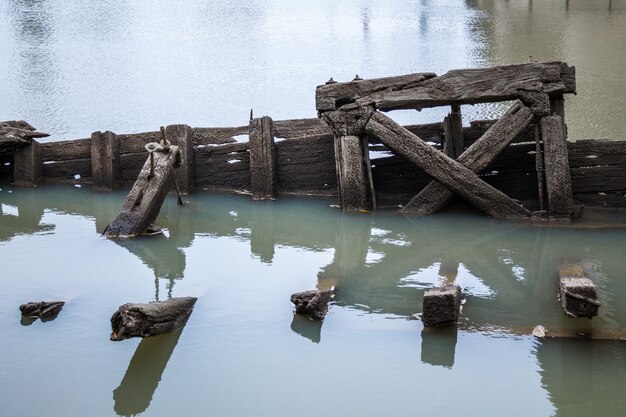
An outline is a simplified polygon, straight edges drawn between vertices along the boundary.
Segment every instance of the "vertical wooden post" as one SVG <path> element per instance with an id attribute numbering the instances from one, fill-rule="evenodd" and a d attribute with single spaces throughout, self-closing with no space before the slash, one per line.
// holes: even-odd
<path id="1" fill-rule="evenodd" d="M 15 151 L 14 156 L 14 185 L 20 187 L 33 187 L 40 183 L 42 179 L 42 169 L 43 163 L 39 144 L 34 138 L 29 145 Z"/>
<path id="2" fill-rule="evenodd" d="M 538 185 L 538 195 L 539 209 L 543 211 L 545 207 L 545 175 L 544 158 L 541 146 L 541 132 L 539 122 L 535 126 L 535 160 L 536 170 Z"/>
<path id="3" fill-rule="evenodd" d="M 375 197 L 373 191 L 373 185 L 370 172 L 371 166 L 367 149 L 363 144 L 364 139 L 358 136 L 350 135 L 343 135 L 335 138 L 336 161 L 338 181 L 338 193 L 340 197 L 340 204 L 343 211 L 354 211 L 369 210 L 375 208 Z"/>
<path id="4" fill-rule="evenodd" d="M 177 124 L 175 125 L 170 125 L 166 127 L 166 137 L 171 143 L 179 147 L 181 151 L 181 165 L 175 172 L 175 177 L 180 189 L 181 194 L 190 194 L 193 190 L 195 179 L 194 166 L 193 130 L 190 126 L 183 124 Z"/>
<path id="5" fill-rule="evenodd" d="M 276 152 L 274 141 L 273 121 L 270 117 L 266 116 L 261 118 L 256 118 L 251 120 L 249 126 L 250 165 L 252 198 L 256 200 L 274 199 L 276 192 Z"/>
<path id="6" fill-rule="evenodd" d="M 541 134 L 544 147 L 544 159 L 546 178 L 546 183 L 548 206 L 548 213 L 551 215 L 571 215 L 575 208 L 572 193 L 567 146 L 563 124 L 561 117 L 557 115 L 543 117 L 540 122 Z"/>
<path id="7" fill-rule="evenodd" d="M 98 131 L 91 134 L 91 156 L 92 178 L 92 184 L 94 189 L 107 190 L 111 190 L 115 188 L 119 185 L 120 175 L 119 141 L 117 135 L 110 131 L 102 132 Z"/>
<path id="8" fill-rule="evenodd" d="M 460 109 L 460 105 L 452 105 L 450 114 L 443 119 L 442 127 L 444 134 L 444 139 L 443 152 L 448 156 L 454 159 L 458 158 L 463 153 L 464 149 L 463 134 L 461 113 Z"/>

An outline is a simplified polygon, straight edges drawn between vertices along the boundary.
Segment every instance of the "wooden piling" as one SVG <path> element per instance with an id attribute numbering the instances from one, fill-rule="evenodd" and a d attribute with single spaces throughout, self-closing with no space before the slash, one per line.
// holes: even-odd
<path id="1" fill-rule="evenodd" d="M 122 210 L 106 229 L 104 233 L 107 238 L 132 237 L 145 233 L 149 226 L 156 219 L 166 195 L 172 188 L 174 177 L 174 170 L 180 162 L 179 147 L 172 145 L 167 148 L 151 152 L 154 156 L 154 167 L 152 171 L 150 157 L 148 157 L 139 175 L 127 197 L 123 205 Z"/>
<path id="2" fill-rule="evenodd" d="M 446 285 L 445 287 L 433 288 L 424 292 L 423 301 L 423 307 L 422 320 L 425 327 L 435 327 L 456 324 L 460 313 L 461 297 L 462 297 L 460 287 L 456 285 Z"/>
<path id="3" fill-rule="evenodd" d="M 462 120 L 461 116 L 460 105 L 452 105 L 450 114 L 443 119 L 442 128 L 444 136 L 443 152 L 448 156 L 455 159 L 459 157 L 463 152 L 464 148 L 463 147 L 464 142 L 463 137 Z"/>
<path id="4" fill-rule="evenodd" d="M 111 190 L 115 188 L 119 185 L 120 177 L 120 165 L 119 140 L 116 134 L 110 131 L 102 132 L 98 131 L 91 134 L 91 159 L 92 181 L 93 188 L 97 190 Z"/>
<path id="5" fill-rule="evenodd" d="M 166 136 L 169 141 L 180 149 L 181 161 L 180 167 L 175 172 L 175 177 L 181 193 L 186 195 L 190 194 L 193 190 L 195 174 L 194 169 L 194 141 L 193 130 L 190 126 L 183 124 L 178 124 L 174 125 L 170 125 L 166 127 Z"/>
<path id="6" fill-rule="evenodd" d="M 566 262 L 560 266 L 558 275 L 561 306 L 566 315 L 573 318 L 580 317 L 584 317 L 591 318 L 597 315 L 600 304 L 597 298 L 597 290 L 595 285 L 591 279 L 585 274 L 584 269 L 581 264 L 576 263 Z"/>
<path id="7" fill-rule="evenodd" d="M 14 185 L 18 187 L 33 187 L 40 183 L 42 179 L 42 165 L 43 167 L 42 157 L 40 149 L 40 144 L 34 139 L 28 145 L 16 150 L 14 154 Z"/>
<path id="8" fill-rule="evenodd" d="M 544 160 L 546 180 L 546 186 L 549 215 L 571 215 L 575 208 L 573 199 L 567 149 L 567 143 L 565 137 L 562 119 L 557 115 L 543 117 L 540 122 L 541 134 L 544 147 Z"/>
<path id="9" fill-rule="evenodd" d="M 249 125 L 250 169 L 251 179 L 251 190 L 253 199 L 258 200 L 275 199 L 276 191 L 276 150 L 274 142 L 274 137 L 273 120 L 268 116 L 263 116 L 265 117 L 252 119 Z"/>
<path id="10" fill-rule="evenodd" d="M 336 138 L 336 155 L 335 153 L 338 181 L 338 192 L 340 199 L 340 204 L 343 211 L 356 211 L 369 210 L 375 207 L 375 198 L 373 194 L 373 187 L 371 173 L 371 165 L 368 153 L 365 146 L 363 146 L 364 139 L 358 136 L 350 135 L 343 135 Z"/>

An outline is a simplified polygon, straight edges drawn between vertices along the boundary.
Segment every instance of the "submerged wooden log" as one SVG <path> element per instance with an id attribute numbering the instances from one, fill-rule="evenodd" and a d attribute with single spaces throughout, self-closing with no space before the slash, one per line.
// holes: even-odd
<path id="1" fill-rule="evenodd" d="M 383 114 L 376 112 L 370 118 L 365 129 L 367 134 L 375 137 L 390 149 L 406 158 L 460 196 L 490 216 L 501 218 L 513 218 L 530 217 L 530 212 L 500 191 L 484 182 L 471 170 L 462 164 L 448 157 L 424 142 L 418 137 Z"/>
<path id="2" fill-rule="evenodd" d="M 296 313 L 305 315 L 315 320 L 323 320 L 328 310 L 328 304 L 333 297 L 334 289 L 328 290 L 312 290 L 298 293 L 294 293 L 291 297 L 291 302 L 296 306 Z"/>
<path id="3" fill-rule="evenodd" d="M 21 304 L 19 308 L 23 316 L 32 319 L 42 318 L 43 319 L 47 318 L 51 318 L 57 315 L 62 309 L 65 303 L 66 302 L 60 301 L 51 301 L 49 302 L 43 301 L 39 302 L 29 302 L 25 304 Z"/>
<path id="4" fill-rule="evenodd" d="M 136 304 L 130 303 L 120 306 L 111 318 L 112 333 L 110 339 L 114 341 L 118 341 L 134 337 L 148 337 L 170 332 L 184 326 L 191 313 L 198 298 L 192 297 L 181 297 L 172 299 L 165 301 L 159 301 L 143 304 Z"/>
<path id="5" fill-rule="evenodd" d="M 534 114 L 530 109 L 518 101 L 493 125 L 489 128 L 481 138 L 475 142 L 459 157 L 457 161 L 477 174 L 486 168 L 512 141 L 534 121 Z M 402 213 L 408 215 L 427 215 L 442 210 L 455 194 L 439 181 L 432 181 L 403 208 Z"/>
<path id="6" fill-rule="evenodd" d="M 430 289 L 424 292 L 423 301 L 423 307 L 422 320 L 425 327 L 435 327 L 455 324 L 459 317 L 461 302 L 461 291 L 459 286 L 455 285 L 445 285 L 447 286 Z"/>
<path id="7" fill-rule="evenodd" d="M 555 115 L 542 118 L 540 122 L 541 130 L 541 135 L 544 147 L 544 159 L 548 207 L 548 213 L 551 215 L 571 215 L 575 209 L 573 198 L 566 139 L 565 135 L 563 122 L 560 116 Z"/>
<path id="8" fill-rule="evenodd" d="M 175 146 L 160 146 L 154 144 L 155 149 L 147 159 L 139 175 L 127 197 L 123 205 L 122 210 L 106 229 L 104 233 L 107 238 L 133 237 L 144 233 L 156 218 L 167 193 L 171 190 L 174 178 L 174 169 L 180 165 L 179 147 Z"/>
<path id="9" fill-rule="evenodd" d="M 591 318 L 597 315 L 600 303 L 597 299 L 597 290 L 595 284 L 585 273 L 582 265 L 575 263 L 564 263 L 559 269 L 559 285 L 561 304 L 562 309 L 566 315 L 573 318 L 580 317 L 584 317 Z"/>

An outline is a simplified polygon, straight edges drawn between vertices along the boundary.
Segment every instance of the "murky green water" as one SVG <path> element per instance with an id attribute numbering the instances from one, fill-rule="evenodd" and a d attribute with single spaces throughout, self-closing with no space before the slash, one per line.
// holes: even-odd
<path id="1" fill-rule="evenodd" d="M 452 213 L 413 221 L 389 214 L 348 216 L 329 206 L 333 202 L 289 199 L 257 204 L 242 196 L 193 195 L 182 209 L 169 197 L 157 222 L 166 228 L 166 236 L 122 242 L 109 241 L 98 235 L 120 209 L 125 192 L 95 193 L 85 189 L 45 187 L 24 191 L 0 184 L 0 332 L 0 417 L 133 416 L 416 416 L 623 416 L 626 409 L 626 286 L 625 229 L 538 228 Z M 314 88 L 332 76 L 339 81 L 422 71 L 442 73 L 452 69 L 538 60 L 563 60 L 577 67 L 578 96 L 566 98 L 570 138 L 626 139 L 626 125 L 620 116 L 626 106 L 626 48 L 626 2 L 605 0 L 533 1 L 263 1 L 240 2 L 0 0 L 0 119 L 25 119 L 55 139 L 86 137 L 93 131 L 109 129 L 120 133 L 144 131 L 172 123 L 208 126 L 247 125 L 250 110 L 277 119 L 315 117 Z M 172 296 L 197 296 L 199 301 L 184 331 L 151 339 L 109 342 L 110 316 L 123 303 L 166 299 Z M 555 270 L 565 258 L 582 262 L 600 289 L 601 315 L 593 320 L 567 320 L 556 301 Z M 422 292 L 445 279 L 460 283 L 467 297 L 457 330 L 424 331 L 420 318 Z M 336 285 L 337 295 L 323 325 L 294 317 L 289 298 L 293 292 Z M 55 321 L 22 323 L 17 307 L 25 301 L 64 299 L 67 305 Z M 401 123 L 440 122 L 447 108 L 396 114 Z M 499 105 L 463 106 L 464 120 L 497 116 Z M 528 335 L 537 323 L 559 337 L 540 341 Z M 580 332 L 598 339 L 574 338 Z M 626 223 L 620 214 L 609 220 Z"/>
<path id="2" fill-rule="evenodd" d="M 622 390 L 626 381 L 626 342 L 565 337 L 540 341 L 528 335 L 534 325 L 543 324 L 552 335 L 570 336 L 582 332 L 599 337 L 624 337 L 626 330 L 625 229 L 583 229 L 531 227 L 466 215 L 449 214 L 411 220 L 385 212 L 374 215 L 342 215 L 326 201 L 286 199 L 269 203 L 252 202 L 246 196 L 192 195 L 181 209 L 170 195 L 157 221 L 166 229 L 166 236 L 122 242 L 109 241 L 98 234 L 117 213 L 125 192 L 101 193 L 66 187 L 42 187 L 26 190 L 1 187 L 0 252 L 1 261 L 0 326 L 3 335 L 0 386 L 3 416 L 213 415 L 228 416 L 314 416 L 322 409 L 333 415 L 357 416 L 470 415 L 493 416 L 621 416 L 626 405 Z M 196 308 L 183 332 L 146 340 L 108 341 L 111 314 L 123 303 L 166 299 L 172 296 L 198 296 Z M 563 259 L 581 260 L 600 289 L 601 315 L 591 321 L 566 319 L 556 299 L 556 268 Z M 422 292 L 444 278 L 458 281 L 467 296 L 458 330 L 424 331 L 420 319 Z M 338 293 L 323 325 L 293 317 L 290 293 L 335 284 Z M 66 306 L 55 321 L 21 324 L 18 306 L 25 301 L 67 299 Z"/>

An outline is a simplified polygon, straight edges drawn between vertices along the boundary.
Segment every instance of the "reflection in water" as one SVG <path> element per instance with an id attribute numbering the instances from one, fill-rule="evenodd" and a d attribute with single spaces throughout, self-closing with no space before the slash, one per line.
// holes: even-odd
<path id="1" fill-rule="evenodd" d="M 350 326 L 339 331 L 348 334 L 363 321 L 417 323 L 412 321 L 421 308 L 423 291 L 440 283 L 442 279 L 460 284 L 467 300 L 457 328 L 424 329 L 414 351 L 423 364 L 433 365 L 432 372 L 442 368 L 463 373 L 461 362 L 474 359 L 476 346 L 465 344 L 469 334 L 491 334 L 527 344 L 531 329 L 539 323 L 548 329 L 548 335 L 558 337 L 537 342 L 536 357 L 543 384 L 560 415 L 567 415 L 580 396 L 578 391 L 560 381 L 592 380 L 590 404 L 606 400 L 596 387 L 604 387 L 608 399 L 623 385 L 623 345 L 596 341 L 580 345 L 568 338 L 580 332 L 598 337 L 623 337 L 626 326 L 626 281 L 621 279 L 626 268 L 623 252 L 626 229 L 580 229 L 565 227 L 537 227 L 489 219 L 479 216 L 446 213 L 421 219 L 410 219 L 382 212 L 350 216 L 328 207 L 329 202 L 285 199 L 261 203 L 249 201 L 246 197 L 196 194 L 180 209 L 173 198 L 167 199 L 157 221 L 167 232 L 165 236 L 116 242 L 98 241 L 107 245 L 125 247 L 123 255 L 138 259 L 157 276 L 183 287 L 187 280 L 207 280 L 205 271 L 210 270 L 216 257 L 227 259 L 219 264 L 234 270 L 233 276 L 254 276 L 254 283 L 237 278 L 218 283 L 212 292 L 217 315 L 229 321 L 238 315 L 231 302 L 253 305 L 277 289 L 260 281 L 262 276 L 274 278 L 282 266 L 290 276 L 298 271 L 299 253 L 316 254 L 309 285 L 322 289 L 336 286 L 336 295 L 324 327 L 325 332 L 338 332 L 336 326 Z M 49 212 L 85 217 L 95 225 L 92 236 L 73 236 L 78 240 L 103 239 L 96 232 L 116 215 L 125 192 L 97 193 L 63 187 L 39 187 L 36 192 L 20 190 L 11 194 L 0 192 L 0 202 L 6 209 L 0 217 L 1 245 L 9 245 L 26 234 L 38 234 Z M 116 411 L 125 416 L 146 409 L 176 342 L 172 339 L 142 340 L 122 383 L 115 393 Z M 565 259 L 579 260 L 598 286 L 601 303 L 600 315 L 592 320 L 565 318 L 557 300 L 557 266 Z M 320 343 L 323 324 L 293 315 L 289 330 L 284 320 L 287 309 L 273 316 L 290 335 L 299 335 L 313 341 L 309 348 L 324 349 L 337 343 L 336 336 L 324 336 L 325 343 Z M 231 242 L 224 251 L 213 245 L 210 254 L 202 253 L 199 265 L 194 247 L 207 242 Z M 245 261 L 261 269 L 238 270 L 238 260 Z M 608 380 L 620 382 L 605 386 L 600 376 L 608 366 Z M 263 297 L 248 288 L 253 284 L 268 291 Z M 56 233 L 68 232 L 59 223 L 49 226 Z M 617 220 L 626 223 L 623 215 L 615 214 Z M 355 322 L 340 322 L 350 315 Z M 233 299 L 227 297 L 230 291 L 236 293 Z M 288 303 L 288 294 L 279 298 Z M 166 298 L 158 292 L 155 298 Z M 258 313 L 264 318 L 265 308 Z M 619 346 L 621 350 L 604 346 Z"/>
<path id="2" fill-rule="evenodd" d="M 439 328 L 424 328 L 421 335 L 422 340 L 421 349 L 421 361 L 432 365 L 450 368 L 454 366 L 458 330 L 456 326 L 448 326 Z"/>
<path id="3" fill-rule="evenodd" d="M 118 416 L 135 416 L 145 411 L 149 406 L 169 360 L 176 346 L 184 328 L 181 328 L 173 332 L 157 336 L 146 338 L 141 340 L 130 362 L 126 372 L 119 386 L 113 392 L 114 410 Z"/>
<path id="4" fill-rule="evenodd" d="M 323 321 L 312 320 L 305 316 L 301 314 L 294 314 L 291 325 L 291 329 L 296 333 L 304 337 L 309 339 L 315 343 L 319 343 L 321 339 L 321 330 Z"/>

